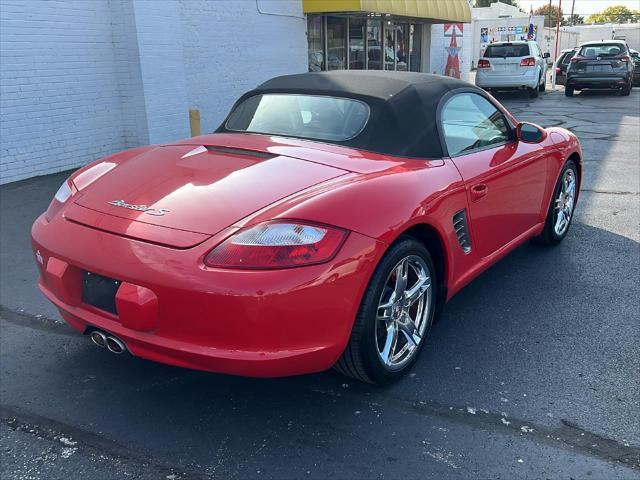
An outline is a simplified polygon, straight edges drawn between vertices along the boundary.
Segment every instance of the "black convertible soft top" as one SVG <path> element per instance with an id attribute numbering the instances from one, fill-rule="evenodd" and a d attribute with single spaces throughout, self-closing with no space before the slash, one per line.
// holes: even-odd
<path id="1" fill-rule="evenodd" d="M 398 156 L 426 158 L 440 158 L 444 155 L 436 123 L 436 116 L 438 105 L 443 96 L 453 90 L 463 88 L 477 91 L 484 96 L 482 90 L 470 84 L 453 78 L 421 73 L 373 71 L 351 71 L 340 70 L 328 72 L 315 72 L 282 76 L 271 79 L 243 95 L 235 104 L 232 111 L 244 100 L 255 95 L 271 93 L 289 93 L 353 98 L 363 101 L 369 105 L 371 113 L 366 127 L 355 137 L 346 141 L 327 142 L 370 151 Z M 226 121 L 216 131 L 227 132 Z"/>

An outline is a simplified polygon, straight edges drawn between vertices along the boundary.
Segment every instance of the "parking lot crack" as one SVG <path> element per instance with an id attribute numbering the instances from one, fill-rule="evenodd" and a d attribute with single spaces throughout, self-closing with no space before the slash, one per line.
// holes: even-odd
<path id="1" fill-rule="evenodd" d="M 79 334 L 63 321 L 49 318 L 39 315 L 30 314 L 23 311 L 16 311 L 0 305 L 0 319 L 18 326 L 62 335 L 75 336 Z"/>
<path id="2" fill-rule="evenodd" d="M 64 446 L 62 455 L 80 453 L 90 456 L 108 457 L 116 464 L 129 463 L 143 467 L 149 478 L 172 478 L 176 480 L 197 479 L 205 479 L 204 475 L 180 467 L 176 467 L 155 461 L 147 455 L 137 452 L 106 438 L 82 429 L 45 417 L 2 405 L 0 409 L 0 423 L 15 431 L 26 433 L 47 441 L 60 443 Z"/>
<path id="3" fill-rule="evenodd" d="M 523 420 L 511 417 L 505 418 L 505 414 L 501 412 L 493 412 L 487 409 L 449 406 L 431 402 L 421 401 L 417 402 L 394 397 L 385 396 L 376 398 L 377 407 L 384 406 L 395 407 L 421 415 L 436 417 L 475 428 L 490 431 L 507 433 L 558 448 L 565 448 L 607 461 L 616 462 L 632 469 L 640 469 L 640 448 L 594 433 L 580 427 L 575 422 L 561 418 L 559 427 L 551 427 L 537 424 L 529 420 Z"/>

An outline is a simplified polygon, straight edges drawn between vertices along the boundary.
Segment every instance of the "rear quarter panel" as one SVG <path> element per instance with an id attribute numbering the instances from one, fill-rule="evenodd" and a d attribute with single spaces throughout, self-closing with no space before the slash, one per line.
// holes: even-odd
<path id="1" fill-rule="evenodd" d="M 404 232 L 417 225 L 427 225 L 436 231 L 444 250 L 445 284 L 450 285 L 453 279 L 476 264 L 478 259 L 474 253 L 465 255 L 458 243 L 452 222 L 453 215 L 467 206 L 466 192 L 460 175 L 454 164 L 449 159 L 441 160 L 409 160 L 384 171 L 368 174 L 355 174 L 342 177 L 313 191 L 302 192 L 267 208 L 244 220 L 240 226 L 248 225 L 275 218 L 302 219 L 340 227 L 363 234 L 384 244 L 387 248 Z M 384 254 L 386 248 L 379 252 L 379 258 Z"/>

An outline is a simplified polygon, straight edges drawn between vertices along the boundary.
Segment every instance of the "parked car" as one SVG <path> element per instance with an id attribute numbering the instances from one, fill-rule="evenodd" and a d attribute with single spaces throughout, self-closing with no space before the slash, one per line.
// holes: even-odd
<path id="1" fill-rule="evenodd" d="M 594 89 L 614 89 L 620 91 L 622 95 L 629 95 L 633 85 L 634 64 L 631 58 L 631 54 L 625 41 L 618 40 L 605 40 L 607 41 L 588 42 L 581 45 L 579 50 L 571 60 L 567 73 L 565 89 L 565 94 L 569 97 L 573 96 L 575 90 Z"/>
<path id="2" fill-rule="evenodd" d="M 640 86 L 640 52 L 637 51 L 630 48 L 630 52 L 633 63 L 634 64 L 633 83 L 636 86 Z"/>
<path id="3" fill-rule="evenodd" d="M 572 49 L 566 49 L 562 50 L 560 56 L 556 60 L 553 66 L 555 72 L 556 78 L 555 82 L 559 85 L 564 85 L 566 81 L 566 72 L 571 59 L 575 54 L 579 48 L 574 48 Z"/>
<path id="4" fill-rule="evenodd" d="M 570 227 L 581 184 L 582 154 L 577 137 L 567 130 L 519 122 L 497 101 L 481 89 L 453 78 L 408 72 L 340 71 L 289 75 L 269 80 L 240 98 L 216 133 L 161 145 L 134 148 L 88 164 L 63 183 L 46 211 L 32 227 L 33 252 L 40 272 L 39 287 L 71 326 L 105 349 L 183 367 L 248 376 L 281 376 L 317 372 L 331 367 L 365 382 L 386 383 L 401 377 L 417 361 L 438 311 L 457 291 L 505 255 L 533 237 L 550 246 L 562 242 Z"/>
<path id="5" fill-rule="evenodd" d="M 545 91 L 548 53 L 542 54 L 536 42 L 532 41 L 497 42 L 490 44 L 477 64 L 476 85 L 487 90 L 526 89 L 532 98 L 538 97 L 539 93 Z"/>

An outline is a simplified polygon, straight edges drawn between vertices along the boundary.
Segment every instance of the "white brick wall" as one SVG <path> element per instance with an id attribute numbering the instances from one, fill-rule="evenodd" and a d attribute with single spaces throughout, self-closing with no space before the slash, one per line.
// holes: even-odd
<path id="1" fill-rule="evenodd" d="M 172 141 L 189 135 L 188 109 L 201 109 L 202 132 L 214 130 L 242 92 L 275 75 L 307 71 L 306 22 L 302 17 L 301 0 L 0 0 L 0 183 L 74 168 L 116 151 L 139 145 Z"/>
<path id="2" fill-rule="evenodd" d="M 6 182 L 80 166 L 96 158 L 124 148 L 126 144 L 123 136 L 117 78 L 113 74 L 115 67 L 111 29 L 111 13 L 107 1 L 83 1 L 1 0 L 0 14 L 0 182 Z"/>
<path id="3" fill-rule="evenodd" d="M 185 74 L 187 85 L 189 107 L 200 109 L 202 132 L 210 132 L 219 126 L 235 100 L 243 93 L 272 77 L 283 74 L 304 72 L 308 70 L 306 20 L 302 17 L 302 0 L 219 0 L 215 1 L 199 0 L 181 0 L 181 11 Z M 265 14 L 259 13 L 257 7 Z"/>
<path id="4" fill-rule="evenodd" d="M 135 0 L 133 4 L 139 52 L 140 69 L 143 83 L 149 139 L 147 143 L 158 143 L 172 141 L 189 136 L 189 125 L 188 106 L 186 90 L 182 32 L 180 20 L 180 3 L 176 1 L 158 0 Z M 225 40 L 232 42 L 232 37 Z"/>
<path id="5" fill-rule="evenodd" d="M 116 69 L 115 73 L 117 77 L 120 105 L 122 114 L 121 121 L 123 131 L 124 141 L 127 147 L 133 147 L 149 143 L 149 136 L 144 93 L 140 64 L 136 22 L 132 1 L 124 0 L 109 0 L 112 17 L 112 34 L 114 55 L 116 60 Z"/>

